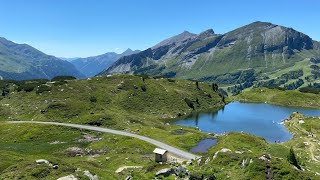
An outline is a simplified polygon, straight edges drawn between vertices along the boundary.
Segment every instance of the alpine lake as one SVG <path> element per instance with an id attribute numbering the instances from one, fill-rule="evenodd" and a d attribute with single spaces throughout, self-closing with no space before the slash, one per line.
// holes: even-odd
<path id="1" fill-rule="evenodd" d="M 201 112 L 195 113 L 183 119 L 175 121 L 174 124 L 185 126 L 197 127 L 203 132 L 219 134 L 230 132 L 245 132 L 262 137 L 267 141 L 271 143 L 285 142 L 289 140 L 293 137 L 281 122 L 288 117 L 294 112 L 298 112 L 308 116 L 320 116 L 320 109 L 313 109 L 294 107 L 279 106 L 275 105 L 258 103 L 249 103 L 233 102 L 228 104 L 221 109 L 209 112 Z M 213 140 L 206 139 L 202 141 L 195 147 L 193 152 L 206 152 L 206 149 L 215 144 Z"/>

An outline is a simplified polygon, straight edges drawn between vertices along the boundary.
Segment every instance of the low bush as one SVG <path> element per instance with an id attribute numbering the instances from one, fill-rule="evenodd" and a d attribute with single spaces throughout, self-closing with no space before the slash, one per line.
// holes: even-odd
<path id="1" fill-rule="evenodd" d="M 144 85 L 141 85 L 141 90 L 145 92 L 146 91 L 147 91 L 146 85 L 142 84 Z"/>
<path id="2" fill-rule="evenodd" d="M 320 88 L 308 87 L 302 87 L 304 88 L 300 88 L 299 91 L 303 93 L 307 93 L 320 94 Z"/>
<path id="3" fill-rule="evenodd" d="M 36 90 L 36 93 L 39 94 L 47 91 L 51 91 L 52 89 L 52 87 L 44 84 L 40 85 Z"/>
<path id="4" fill-rule="evenodd" d="M 75 77 L 71 76 L 57 76 L 51 79 L 53 80 L 50 81 L 59 81 L 72 80 L 77 79 Z"/>
<path id="5" fill-rule="evenodd" d="M 184 99 L 188 106 L 194 110 L 195 108 L 193 102 L 194 101 L 189 100 L 191 99 L 186 98 Z"/>
<path id="6" fill-rule="evenodd" d="M 90 102 L 94 103 L 97 102 L 97 98 L 95 96 L 91 96 L 90 98 Z"/>

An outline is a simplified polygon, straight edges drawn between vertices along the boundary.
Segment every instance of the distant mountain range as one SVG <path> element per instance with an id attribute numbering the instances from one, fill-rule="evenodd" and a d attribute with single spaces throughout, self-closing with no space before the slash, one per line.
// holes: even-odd
<path id="1" fill-rule="evenodd" d="M 103 70 L 107 68 L 111 65 L 117 60 L 122 57 L 134 54 L 135 54 L 141 51 L 137 50 L 134 51 L 130 49 L 127 49 L 127 50 L 120 54 L 118 54 L 114 52 L 110 52 L 97 56 L 90 57 L 86 58 L 80 58 L 68 59 L 77 69 L 78 70 L 87 77 L 91 77 L 96 75 L 102 71 Z"/>
<path id="2" fill-rule="evenodd" d="M 313 40 L 308 36 L 293 29 L 265 22 L 255 22 L 224 34 L 217 34 L 211 29 L 198 34 L 194 34 L 186 31 L 180 34 L 165 40 L 154 46 L 139 53 L 121 58 L 108 68 L 98 75 L 125 73 L 157 75 L 168 77 L 173 77 L 206 81 L 216 82 L 225 86 L 238 85 L 237 89 L 241 89 L 253 86 L 272 85 L 286 86 L 295 79 L 289 79 L 279 82 L 278 78 L 283 74 L 300 69 L 297 65 L 305 60 L 304 66 L 306 67 L 300 77 L 305 83 L 309 82 L 304 78 L 308 78 L 318 82 L 318 77 L 311 73 L 310 64 L 310 58 L 320 58 L 319 42 Z M 275 76 L 272 75 L 278 72 Z"/>
<path id="3" fill-rule="evenodd" d="M 320 43 L 313 40 L 308 36 L 294 29 L 265 22 L 255 22 L 223 34 L 216 34 L 211 28 L 199 34 L 194 34 L 187 31 L 167 39 L 143 51 L 127 49 L 122 55 L 112 52 L 97 56 L 85 58 L 75 58 L 62 60 L 53 56 L 49 56 L 26 44 L 17 44 L 0 37 L 0 79 L 27 79 L 44 78 L 49 79 L 58 75 L 71 75 L 80 78 L 102 75 L 123 73 L 136 74 L 145 74 L 157 76 L 172 77 L 204 81 L 215 82 L 230 93 L 235 94 L 244 89 L 252 87 L 268 86 L 281 87 L 288 89 L 295 89 L 305 86 L 320 86 Z"/>
<path id="4" fill-rule="evenodd" d="M 77 70 L 72 64 L 68 62 L 55 57 L 47 55 L 40 51 L 26 44 L 17 44 L 4 38 L 0 38 L 0 79 L 13 79 L 17 80 L 34 79 L 51 79 L 56 76 L 61 75 L 69 75 L 74 76 L 78 78 L 82 78 L 85 76 Z"/>

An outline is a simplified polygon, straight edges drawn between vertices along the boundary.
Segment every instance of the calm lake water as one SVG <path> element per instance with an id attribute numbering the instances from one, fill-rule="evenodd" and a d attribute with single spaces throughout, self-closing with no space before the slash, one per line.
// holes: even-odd
<path id="1" fill-rule="evenodd" d="M 211 147 L 217 143 L 217 139 L 213 139 L 210 138 L 206 139 L 205 139 L 201 141 L 196 145 L 198 146 L 193 147 L 190 151 L 194 153 L 206 153 L 210 147 Z"/>
<path id="2" fill-rule="evenodd" d="M 279 106 L 267 104 L 248 103 L 232 102 L 224 107 L 223 109 L 217 111 L 204 113 L 197 113 L 190 116 L 185 119 L 176 121 L 175 124 L 180 125 L 187 126 L 191 126 L 200 128 L 204 132 L 211 132 L 221 134 L 221 133 L 234 131 L 241 132 L 241 131 L 250 133 L 265 138 L 267 141 L 272 142 L 278 141 L 283 142 L 287 141 L 293 137 L 284 126 L 279 123 L 283 120 L 288 117 L 294 112 L 300 112 L 308 116 L 320 116 L 320 110 L 303 108 L 289 107 Z"/>

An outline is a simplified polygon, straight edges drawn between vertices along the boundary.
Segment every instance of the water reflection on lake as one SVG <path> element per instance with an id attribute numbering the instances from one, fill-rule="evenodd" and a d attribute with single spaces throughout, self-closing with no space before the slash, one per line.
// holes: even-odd
<path id="1" fill-rule="evenodd" d="M 199 127 L 202 131 L 206 132 L 221 133 L 233 131 L 241 132 L 242 131 L 250 133 L 259 136 L 264 137 L 267 141 L 272 142 L 278 141 L 282 142 L 287 141 L 293 137 L 284 126 L 279 123 L 283 120 L 288 117 L 294 112 L 300 112 L 308 116 L 320 116 L 320 110 L 314 109 L 279 106 L 267 104 L 248 103 L 232 102 L 221 109 L 217 111 L 196 113 L 185 119 L 176 121 L 175 124 L 179 125 L 188 126 Z"/>

